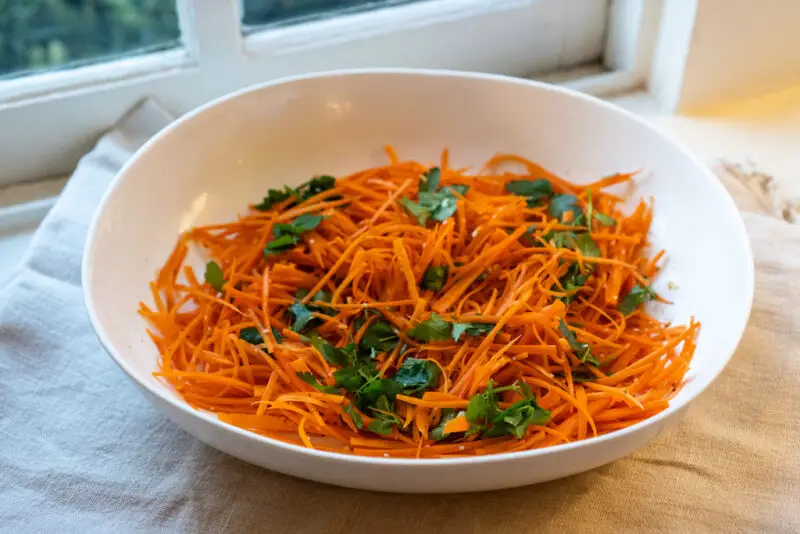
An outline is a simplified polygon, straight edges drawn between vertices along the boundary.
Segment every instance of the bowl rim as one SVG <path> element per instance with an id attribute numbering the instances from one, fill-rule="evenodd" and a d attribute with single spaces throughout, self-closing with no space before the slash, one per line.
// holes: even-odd
<path id="1" fill-rule="evenodd" d="M 224 432 L 231 432 L 245 438 L 313 459 L 352 462 L 359 464 L 414 467 L 453 466 L 472 464 L 490 464 L 558 453 L 589 447 L 622 438 L 665 419 L 683 409 L 717 379 L 729 362 L 740 343 L 751 314 L 754 296 L 755 268 L 751 245 L 742 216 L 730 194 L 706 165 L 681 143 L 642 117 L 605 100 L 571 89 L 542 82 L 504 75 L 442 69 L 395 68 L 353 68 L 321 71 L 286 77 L 251 85 L 216 98 L 190 111 L 172 122 L 143 144 L 119 170 L 103 195 L 93 216 L 87 235 L 82 260 L 82 282 L 85 305 L 93 328 L 101 344 L 117 365 L 141 388 L 189 417 L 196 417 Z M 731 343 L 729 353 L 717 358 L 716 372 L 701 383 L 695 393 L 677 402 L 673 400 L 665 410 L 634 425 L 599 436 L 542 448 L 472 457 L 446 458 L 399 458 L 373 457 L 312 449 L 268 437 L 222 422 L 213 414 L 194 409 L 173 392 L 140 379 L 137 374 L 111 342 L 100 322 L 95 303 L 92 280 L 95 243 L 100 223 L 115 192 L 129 170 L 156 144 L 186 123 L 209 110 L 246 94 L 257 92 L 270 87 L 317 79 L 388 75 L 445 78 L 456 78 L 530 87 L 543 91 L 559 93 L 603 107 L 636 122 L 679 150 L 700 170 L 700 174 L 716 188 L 721 199 L 736 216 L 734 227 L 729 229 L 736 237 L 743 250 L 747 264 L 743 282 L 745 299 L 739 331 L 730 334 Z"/>

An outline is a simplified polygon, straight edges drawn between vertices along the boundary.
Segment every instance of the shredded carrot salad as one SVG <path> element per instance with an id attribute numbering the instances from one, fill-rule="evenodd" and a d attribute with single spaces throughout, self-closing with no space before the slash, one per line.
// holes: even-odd
<path id="1" fill-rule="evenodd" d="M 677 326 L 654 319 L 644 308 L 646 301 L 663 301 L 650 286 L 665 252 L 647 256 L 652 207 L 642 200 L 629 216 L 621 211 L 622 199 L 604 189 L 631 181 L 632 174 L 616 174 L 587 185 L 575 185 L 518 156 L 496 155 L 476 174 L 450 167 L 446 150 L 436 168 L 401 159 L 388 147 L 389 164 L 343 177 L 319 176 L 298 188 L 274 190 L 235 222 L 198 227 L 186 231 L 151 285 L 155 305 L 139 307 L 161 356 L 156 376 L 165 379 L 193 408 L 216 413 L 221 421 L 273 438 L 311 448 L 369 456 L 429 458 L 471 456 L 525 450 L 591 438 L 636 424 L 664 410 L 683 383 L 693 354 L 700 323 Z M 209 257 L 202 280 L 186 262 L 190 247 L 196 247 Z"/>

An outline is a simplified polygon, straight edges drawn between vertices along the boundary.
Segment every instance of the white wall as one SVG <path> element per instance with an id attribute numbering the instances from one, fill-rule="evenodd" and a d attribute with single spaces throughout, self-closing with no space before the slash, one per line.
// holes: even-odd
<path id="1" fill-rule="evenodd" d="M 679 93 L 677 109 L 685 113 L 699 112 L 709 106 L 753 97 L 762 94 L 782 90 L 800 83 L 800 0 L 696 0 L 697 5 L 689 50 L 683 75 L 683 86 Z M 668 3 L 691 4 L 690 0 L 666 0 Z M 672 54 L 680 54 L 681 50 L 675 50 Z"/>

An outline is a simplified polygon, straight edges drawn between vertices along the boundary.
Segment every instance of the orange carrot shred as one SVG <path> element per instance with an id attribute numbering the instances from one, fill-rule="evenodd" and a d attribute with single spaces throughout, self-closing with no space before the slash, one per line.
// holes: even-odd
<path id="1" fill-rule="evenodd" d="M 626 428 L 664 411 L 686 381 L 701 325 L 693 319 L 685 325 L 668 324 L 649 314 L 648 299 L 669 306 L 668 300 L 645 288 L 658 274 L 669 251 L 650 249 L 648 238 L 653 217 L 653 200 L 640 200 L 632 211 L 623 211 L 622 189 L 631 189 L 637 173 L 620 173 L 575 185 L 522 156 L 496 155 L 478 173 L 453 167 L 451 155 L 446 149 L 434 166 L 402 159 L 392 147 L 385 147 L 388 164 L 332 179 L 323 176 L 296 190 L 270 192 L 265 205 L 255 205 L 234 221 L 196 227 L 184 232 L 150 284 L 151 301 L 138 307 L 160 356 L 155 374 L 195 409 L 214 413 L 223 422 L 274 439 L 321 450 L 386 458 L 444 458 L 506 453 L 578 441 Z M 548 179 L 554 195 L 574 195 L 572 209 L 555 211 L 552 198 L 526 197 L 531 181 Z M 225 281 L 203 279 L 203 267 L 192 264 L 197 252 L 217 264 Z M 535 417 L 524 424 L 519 407 L 534 408 Z"/>

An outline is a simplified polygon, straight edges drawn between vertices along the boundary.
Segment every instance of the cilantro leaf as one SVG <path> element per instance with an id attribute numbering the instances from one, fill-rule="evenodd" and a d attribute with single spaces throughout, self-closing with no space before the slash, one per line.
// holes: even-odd
<path id="1" fill-rule="evenodd" d="M 430 218 L 439 221 L 443 221 L 450 217 L 456 212 L 458 200 L 454 193 L 464 196 L 468 190 L 468 186 L 460 184 L 455 185 L 444 187 L 438 191 L 420 190 L 418 197 L 418 202 L 414 202 L 406 197 L 404 197 L 399 201 L 411 215 L 415 217 L 420 225 L 425 225 Z M 424 186 L 429 188 L 430 182 L 425 182 Z"/>
<path id="2" fill-rule="evenodd" d="M 487 334 L 493 329 L 495 325 L 491 323 L 453 323 L 452 327 L 452 339 L 457 342 L 461 336 L 465 333 L 468 335 L 475 337 Z"/>
<path id="3" fill-rule="evenodd" d="M 375 420 L 368 425 L 368 429 L 376 433 L 383 435 L 387 435 L 391 434 L 393 426 L 402 424 L 402 421 L 394 414 L 393 405 L 386 395 L 380 395 L 375 401 L 371 409 L 374 416 Z"/>
<path id="4" fill-rule="evenodd" d="M 381 435 L 387 436 L 392 434 L 392 429 L 397 423 L 397 421 L 392 419 L 376 418 L 367 426 L 368 430 Z"/>
<path id="5" fill-rule="evenodd" d="M 601 253 L 596 243 L 588 232 L 577 235 L 571 232 L 551 232 L 553 244 L 558 247 L 562 248 L 577 249 L 583 256 L 590 257 L 600 257 Z M 572 302 L 577 298 L 579 289 L 584 286 L 594 271 L 594 265 L 589 264 L 584 266 L 584 270 L 582 270 L 577 262 L 571 264 L 566 273 L 559 280 L 560 287 L 569 294 L 558 298 L 568 304 Z M 554 292 L 562 290 L 554 284 L 553 288 Z"/>
<path id="6" fill-rule="evenodd" d="M 390 400 L 394 400 L 397 394 L 402 393 L 403 389 L 402 385 L 394 380 L 388 379 L 375 378 L 368 381 L 365 385 L 360 388 L 357 395 L 359 406 L 369 407 L 373 405 L 379 401 L 382 396 Z"/>
<path id="7" fill-rule="evenodd" d="M 331 345 L 315 333 L 310 336 L 311 344 L 322 354 L 325 359 L 329 363 L 338 367 L 347 367 L 354 361 L 355 355 L 355 344 L 350 344 L 343 348 L 338 348 Z"/>
<path id="8" fill-rule="evenodd" d="M 248 343 L 255 345 L 260 345 L 264 343 L 263 338 L 258 328 L 254 327 L 247 327 L 239 330 L 239 338 Z"/>
<path id="9" fill-rule="evenodd" d="M 461 336 L 466 332 L 468 327 L 469 327 L 469 323 L 453 323 L 452 328 L 452 337 L 454 341 L 458 341 Z"/>
<path id="10" fill-rule="evenodd" d="M 286 186 L 282 189 L 269 189 L 267 194 L 260 203 L 253 206 L 257 211 L 267 211 L 277 204 L 294 197 L 300 200 L 306 200 L 322 192 L 334 187 L 336 181 L 334 177 L 326 175 L 313 178 L 305 184 L 296 189 Z"/>
<path id="11" fill-rule="evenodd" d="M 583 212 L 582 208 L 578 205 L 578 201 L 577 197 L 571 194 L 561 194 L 552 197 L 548 210 L 550 216 L 561 220 L 566 212 L 572 212 L 573 216 L 573 220 L 577 219 Z"/>
<path id="12" fill-rule="evenodd" d="M 448 271 L 448 266 L 430 266 L 425 271 L 423 275 L 421 284 L 424 289 L 435 291 L 441 290 L 444 286 L 447 279 Z"/>
<path id="13" fill-rule="evenodd" d="M 491 409 L 491 405 L 490 396 L 485 393 L 481 394 L 477 394 L 471 397 L 465 415 L 467 420 L 474 425 L 478 425 L 481 424 L 487 420 Z"/>
<path id="14" fill-rule="evenodd" d="M 267 211 L 275 205 L 298 195 L 298 191 L 287 186 L 282 189 L 269 189 L 267 194 L 260 203 L 253 206 L 257 211 Z"/>
<path id="15" fill-rule="evenodd" d="M 452 195 L 453 191 L 454 192 L 462 196 L 466 195 L 469 189 L 469 186 L 462 184 L 452 184 L 454 185 L 442 187 L 442 191 L 446 192 Z"/>
<path id="16" fill-rule="evenodd" d="M 545 179 L 539 179 L 535 180 L 521 180 L 508 182 L 505 187 L 507 191 L 519 196 L 528 197 L 528 207 L 534 207 L 542 201 L 552 197 L 554 193 L 550 181 Z"/>
<path id="17" fill-rule="evenodd" d="M 277 343 L 281 343 L 283 339 L 283 337 L 280 331 L 275 327 L 271 327 L 271 330 L 275 338 Z"/>
<path id="18" fill-rule="evenodd" d="M 291 329 L 296 332 L 301 332 L 314 318 L 311 310 L 301 302 L 296 302 L 289 307 L 289 311 L 294 317 L 294 321 Z"/>
<path id="19" fill-rule="evenodd" d="M 433 193 L 438 189 L 441 176 L 441 170 L 437 167 L 432 167 L 422 175 L 419 181 L 419 192 L 424 192 L 422 191 Z"/>
<path id="20" fill-rule="evenodd" d="M 326 343 L 323 347 L 323 357 L 330 363 L 342 367 L 349 365 L 355 358 L 356 344 L 351 343 L 342 348 L 335 347 Z"/>
<path id="21" fill-rule="evenodd" d="M 591 266 L 586 266 L 586 271 L 582 272 L 578 263 L 572 263 L 566 273 L 559 280 L 561 287 L 569 294 L 558 298 L 566 304 L 573 302 L 578 296 L 578 290 L 583 287 L 590 277 L 593 271 Z M 554 285 L 553 290 L 557 291 L 561 289 Z"/>
<path id="22" fill-rule="evenodd" d="M 457 206 L 457 198 L 448 192 L 440 191 L 435 193 L 421 192 L 419 195 L 419 205 L 429 212 L 432 219 L 439 221 L 444 221 L 455 213 Z"/>
<path id="23" fill-rule="evenodd" d="M 220 266 L 216 262 L 212 261 L 206 264 L 204 277 L 206 282 L 218 291 L 221 291 L 226 281 L 224 278 L 224 274 Z"/>
<path id="24" fill-rule="evenodd" d="M 260 345 L 264 343 L 264 340 L 258 328 L 254 327 L 247 327 L 240 330 L 239 334 L 239 338 L 248 343 L 255 345 Z M 272 326 L 271 330 L 276 342 L 280 343 L 282 341 L 283 337 L 278 329 Z"/>
<path id="25" fill-rule="evenodd" d="M 601 253 L 596 243 L 589 233 L 580 233 L 575 240 L 575 247 L 583 256 L 590 257 L 600 257 Z"/>
<path id="26" fill-rule="evenodd" d="M 291 224 L 294 233 L 297 234 L 304 233 L 312 230 L 316 228 L 324 218 L 322 215 L 302 214 L 293 220 Z"/>
<path id="27" fill-rule="evenodd" d="M 432 429 L 429 433 L 429 438 L 435 441 L 440 441 L 446 438 L 448 434 L 444 434 L 444 428 L 446 424 L 457 416 L 456 412 L 452 409 L 443 409 L 441 417 L 437 426 Z"/>
<path id="28" fill-rule="evenodd" d="M 324 386 L 320 384 L 315 376 L 309 372 L 301 372 L 296 374 L 301 380 L 307 383 L 319 391 L 325 393 L 337 393 L 337 388 L 332 386 Z"/>
<path id="29" fill-rule="evenodd" d="M 333 176 L 327 175 L 322 175 L 311 179 L 307 184 L 306 184 L 300 188 L 302 200 L 306 200 L 318 194 L 335 187 L 336 180 Z"/>
<path id="30" fill-rule="evenodd" d="M 402 197 L 399 202 L 409 213 L 409 214 L 416 218 L 418 222 L 421 226 L 425 226 L 431 215 L 430 211 L 419 204 L 406 197 Z"/>
<path id="31" fill-rule="evenodd" d="M 546 241 L 551 242 L 557 248 L 564 248 L 572 250 L 579 250 L 583 256 L 590 257 L 600 257 L 601 253 L 596 243 L 589 233 L 576 233 L 572 231 L 551 231 L 541 237 Z"/>
<path id="32" fill-rule="evenodd" d="M 595 220 L 604 225 L 608 226 L 612 226 L 616 224 L 616 221 L 611 217 L 602 213 L 596 212 L 593 205 L 592 190 L 588 188 L 587 193 L 587 208 L 586 212 L 576 215 L 572 223 L 574 226 L 586 225 L 591 233 L 592 229 L 592 222 Z"/>
<path id="33" fill-rule="evenodd" d="M 277 255 L 292 249 L 299 241 L 299 237 L 295 235 L 286 234 L 278 237 L 267 243 L 264 250 L 264 256 Z"/>
<path id="34" fill-rule="evenodd" d="M 302 234 L 316 228 L 324 218 L 319 215 L 303 214 L 295 218 L 290 224 L 276 224 L 273 228 L 273 233 L 274 239 L 267 243 L 264 249 L 264 256 L 276 255 L 287 251 L 294 247 L 299 241 Z"/>
<path id="35" fill-rule="evenodd" d="M 488 438 L 510 434 L 518 439 L 522 439 L 525 435 L 529 426 L 534 425 L 545 425 L 549 420 L 551 415 L 549 411 L 542 408 L 537 405 L 534 400 L 529 398 L 519 401 L 500 413 L 492 420 L 493 426 L 485 432 L 484 437 Z"/>
<path id="36" fill-rule="evenodd" d="M 519 385 L 515 384 L 499 388 L 494 388 L 491 379 L 485 391 L 474 395 L 470 400 L 466 413 L 466 418 L 472 424 L 468 434 L 483 432 L 483 437 L 494 437 L 511 434 L 518 439 L 522 439 L 530 425 L 544 425 L 550 420 L 550 412 L 539 407 L 529 387 L 525 384 Z M 499 393 L 507 390 L 512 390 L 526 397 L 504 410 L 499 410 Z"/>
<path id="37" fill-rule="evenodd" d="M 582 363 L 589 363 L 596 366 L 600 366 L 600 362 L 592 355 L 589 345 L 586 343 L 579 342 L 574 332 L 568 328 L 567 324 L 561 319 L 558 330 L 564 337 L 567 341 L 570 347 Z"/>
<path id="38" fill-rule="evenodd" d="M 387 322 L 382 320 L 378 320 L 368 326 L 361 339 L 361 344 L 367 348 L 374 349 L 379 353 L 391 351 L 396 347 L 399 341 L 399 337 L 392 326 Z"/>
<path id="39" fill-rule="evenodd" d="M 422 342 L 439 341 L 444 341 L 449 339 L 452 331 L 452 325 L 434 312 L 429 319 L 420 323 L 408 331 L 408 335 Z"/>
<path id="40" fill-rule="evenodd" d="M 550 242 L 557 248 L 563 248 L 572 249 L 577 239 L 577 235 L 571 231 L 551 231 L 543 236 L 543 240 Z"/>
<path id="41" fill-rule="evenodd" d="M 644 302 L 654 300 L 658 297 L 651 287 L 637 284 L 632 288 L 619 305 L 618 309 L 623 315 L 628 316 L 641 306 Z"/>
<path id="42" fill-rule="evenodd" d="M 338 370 L 333 373 L 336 386 L 344 388 L 347 392 L 356 393 L 367 381 L 357 366 L 349 366 Z"/>
<path id="43" fill-rule="evenodd" d="M 427 360 L 414 358 L 407 358 L 402 364 L 394 378 L 404 389 L 405 393 L 416 393 L 434 387 L 438 384 L 439 378 L 441 371 L 438 365 L 431 360 Z"/>
<path id="44" fill-rule="evenodd" d="M 613 218 L 603 213 L 595 212 L 594 215 L 594 219 L 598 221 L 601 224 L 608 226 L 612 226 L 616 225 L 616 220 Z"/>
<path id="45" fill-rule="evenodd" d="M 362 417 L 351 404 L 347 404 L 342 407 L 343 411 L 348 414 L 351 418 L 354 424 L 357 429 L 362 429 L 364 425 Z"/>

